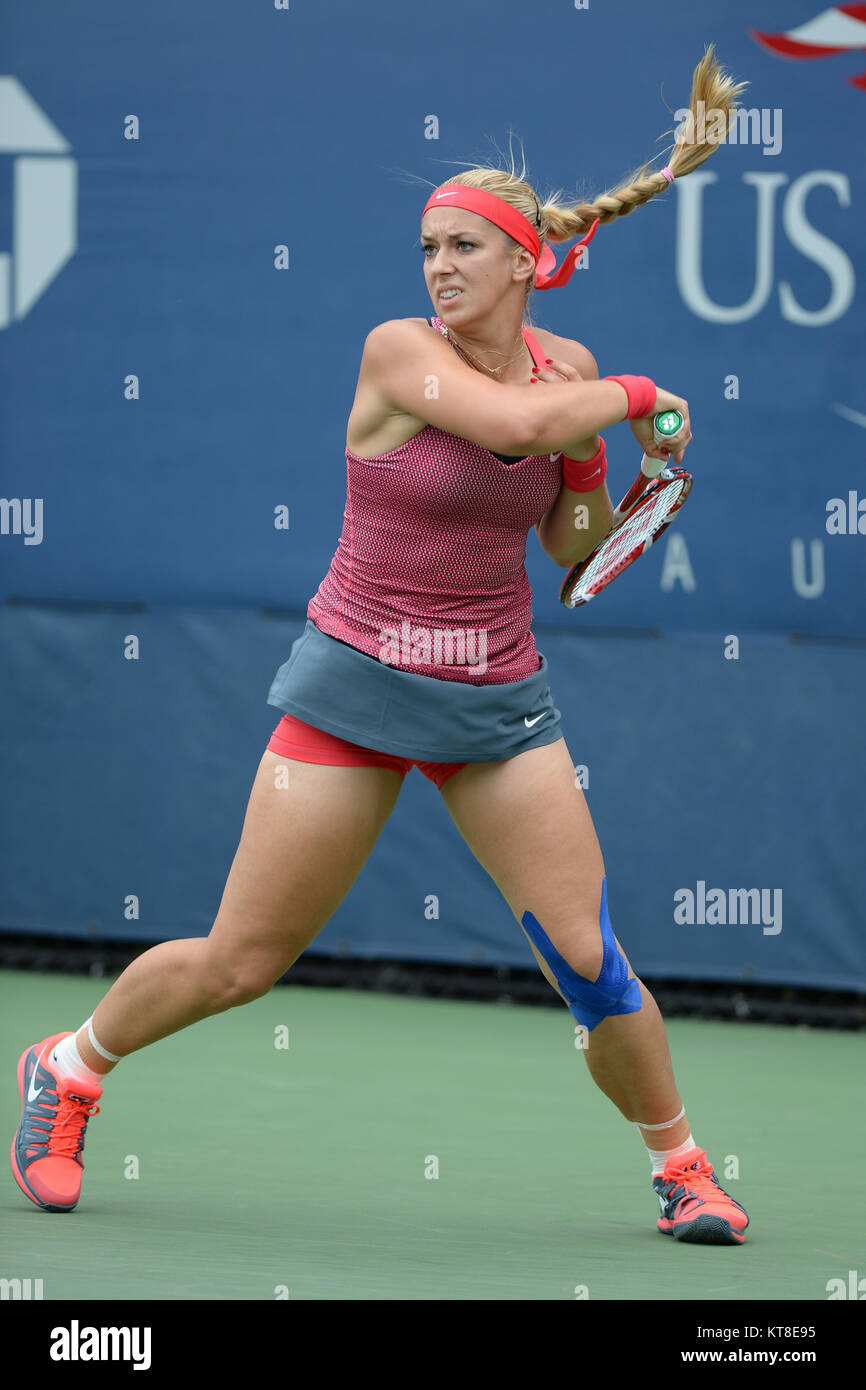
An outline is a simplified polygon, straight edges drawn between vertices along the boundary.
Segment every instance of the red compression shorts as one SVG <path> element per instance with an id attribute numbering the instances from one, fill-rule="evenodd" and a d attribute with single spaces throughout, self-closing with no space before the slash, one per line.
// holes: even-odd
<path id="1" fill-rule="evenodd" d="M 414 765 L 440 788 L 446 779 L 468 764 L 461 762 L 438 762 L 422 761 L 365 748 L 319 729 L 286 712 L 272 735 L 266 747 L 279 755 L 306 762 L 342 766 L 373 766 L 390 768 L 405 776 Z"/>

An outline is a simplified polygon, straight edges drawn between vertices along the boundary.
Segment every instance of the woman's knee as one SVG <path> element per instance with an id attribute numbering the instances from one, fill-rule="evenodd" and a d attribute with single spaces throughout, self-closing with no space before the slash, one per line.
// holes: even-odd
<path id="1" fill-rule="evenodd" d="M 614 933 L 607 905 L 606 878 L 602 878 L 596 885 L 580 884 L 572 902 L 565 904 L 559 899 L 542 902 L 535 909 L 528 905 L 526 913 L 515 913 L 526 931 L 527 913 L 534 922 L 533 935 L 537 936 L 539 926 L 553 949 L 575 973 L 594 984 L 602 972 L 606 949 L 611 962 L 615 953 L 619 954 L 627 975 L 632 974 L 630 964 Z M 540 938 L 541 950 L 547 950 Z"/>
<path id="2" fill-rule="evenodd" d="M 263 957 L 243 960 L 207 959 L 205 964 L 206 974 L 206 985 L 213 1011 L 220 1012 L 251 1002 L 266 995 L 285 971 L 285 965 Z"/>
<path id="3" fill-rule="evenodd" d="M 566 914 L 554 911 L 545 912 L 543 908 L 536 911 L 529 909 L 519 919 L 539 962 L 543 956 L 547 966 L 555 971 L 554 952 L 575 972 L 586 980 L 594 983 L 601 973 L 604 961 L 605 942 L 599 917 L 589 912 L 570 912 Z M 543 932 L 549 946 L 540 937 L 538 927 Z M 533 936 L 537 940 L 541 955 L 533 942 Z"/>
<path id="4" fill-rule="evenodd" d="M 598 922 L 590 924 L 574 926 L 566 933 L 563 943 L 557 948 L 572 970 L 588 981 L 595 982 L 601 973 L 604 956 L 604 946 Z"/>

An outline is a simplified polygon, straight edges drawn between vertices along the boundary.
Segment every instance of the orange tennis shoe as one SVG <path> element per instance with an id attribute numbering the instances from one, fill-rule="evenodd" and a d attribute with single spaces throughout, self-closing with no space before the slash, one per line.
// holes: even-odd
<path id="1" fill-rule="evenodd" d="M 73 1210 L 79 1199 L 84 1165 L 82 1156 L 87 1120 L 101 1109 L 96 1103 L 103 1090 L 97 1083 L 60 1076 L 51 1060 L 51 1053 L 56 1044 L 71 1034 L 67 1031 L 53 1035 L 25 1049 L 19 1060 L 17 1074 L 22 1106 L 22 1116 L 12 1144 L 11 1163 L 15 1179 L 22 1191 L 38 1206 L 49 1211 L 64 1212 Z"/>
<path id="2" fill-rule="evenodd" d="M 749 1218 L 744 1208 L 723 1190 L 715 1177 L 705 1151 L 696 1147 L 683 1154 L 668 1160 L 662 1173 L 653 1179 L 653 1186 L 658 1196 L 661 1213 L 656 1225 L 660 1231 L 684 1242 L 718 1244 L 743 1244 Z"/>

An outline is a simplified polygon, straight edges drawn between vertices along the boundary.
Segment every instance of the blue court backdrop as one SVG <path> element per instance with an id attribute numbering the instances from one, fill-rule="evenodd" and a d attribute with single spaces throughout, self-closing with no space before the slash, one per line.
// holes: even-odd
<path id="1" fill-rule="evenodd" d="M 866 673 L 866 390 L 863 289 L 866 18 L 810 0 L 648 5 L 629 0 L 454 3 L 189 3 L 123 7 L 96 0 L 84 10 L 48 3 L 7 6 L 0 89 L 0 310 L 2 369 L 0 540 L 2 932 L 151 940 L 207 933 L 217 909 L 259 757 L 280 714 L 265 699 L 336 548 L 346 499 L 345 434 L 365 335 L 383 319 L 431 314 L 417 238 L 427 192 L 468 163 L 504 164 L 510 129 L 522 141 L 533 186 L 590 198 L 670 148 L 696 65 L 710 42 L 753 113 L 700 169 L 630 216 L 597 230 L 587 262 L 565 289 L 532 296 L 532 323 L 587 344 L 604 374 L 643 373 L 689 400 L 695 439 L 684 460 L 696 479 L 689 504 L 656 549 L 589 607 L 570 613 L 557 601 L 562 571 L 527 537 L 536 642 L 547 657 L 568 748 L 603 844 L 613 925 L 639 974 L 866 989 L 864 902 L 864 677 Z M 311 951 L 331 955 L 531 966 L 533 957 L 508 907 L 457 833 L 434 787 L 413 770 L 367 866 Z M 628 424 L 606 430 L 611 494 L 625 490 L 640 459 Z"/>

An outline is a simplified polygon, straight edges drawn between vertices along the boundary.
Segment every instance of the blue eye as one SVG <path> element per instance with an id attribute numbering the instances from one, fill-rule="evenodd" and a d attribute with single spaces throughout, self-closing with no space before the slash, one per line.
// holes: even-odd
<path id="1" fill-rule="evenodd" d="M 473 248 L 475 244 L 467 240 L 462 240 L 457 243 L 458 247 L 465 245 Z M 431 243 L 426 243 L 422 248 L 425 258 L 427 258 L 427 251 L 433 248 Z"/>

